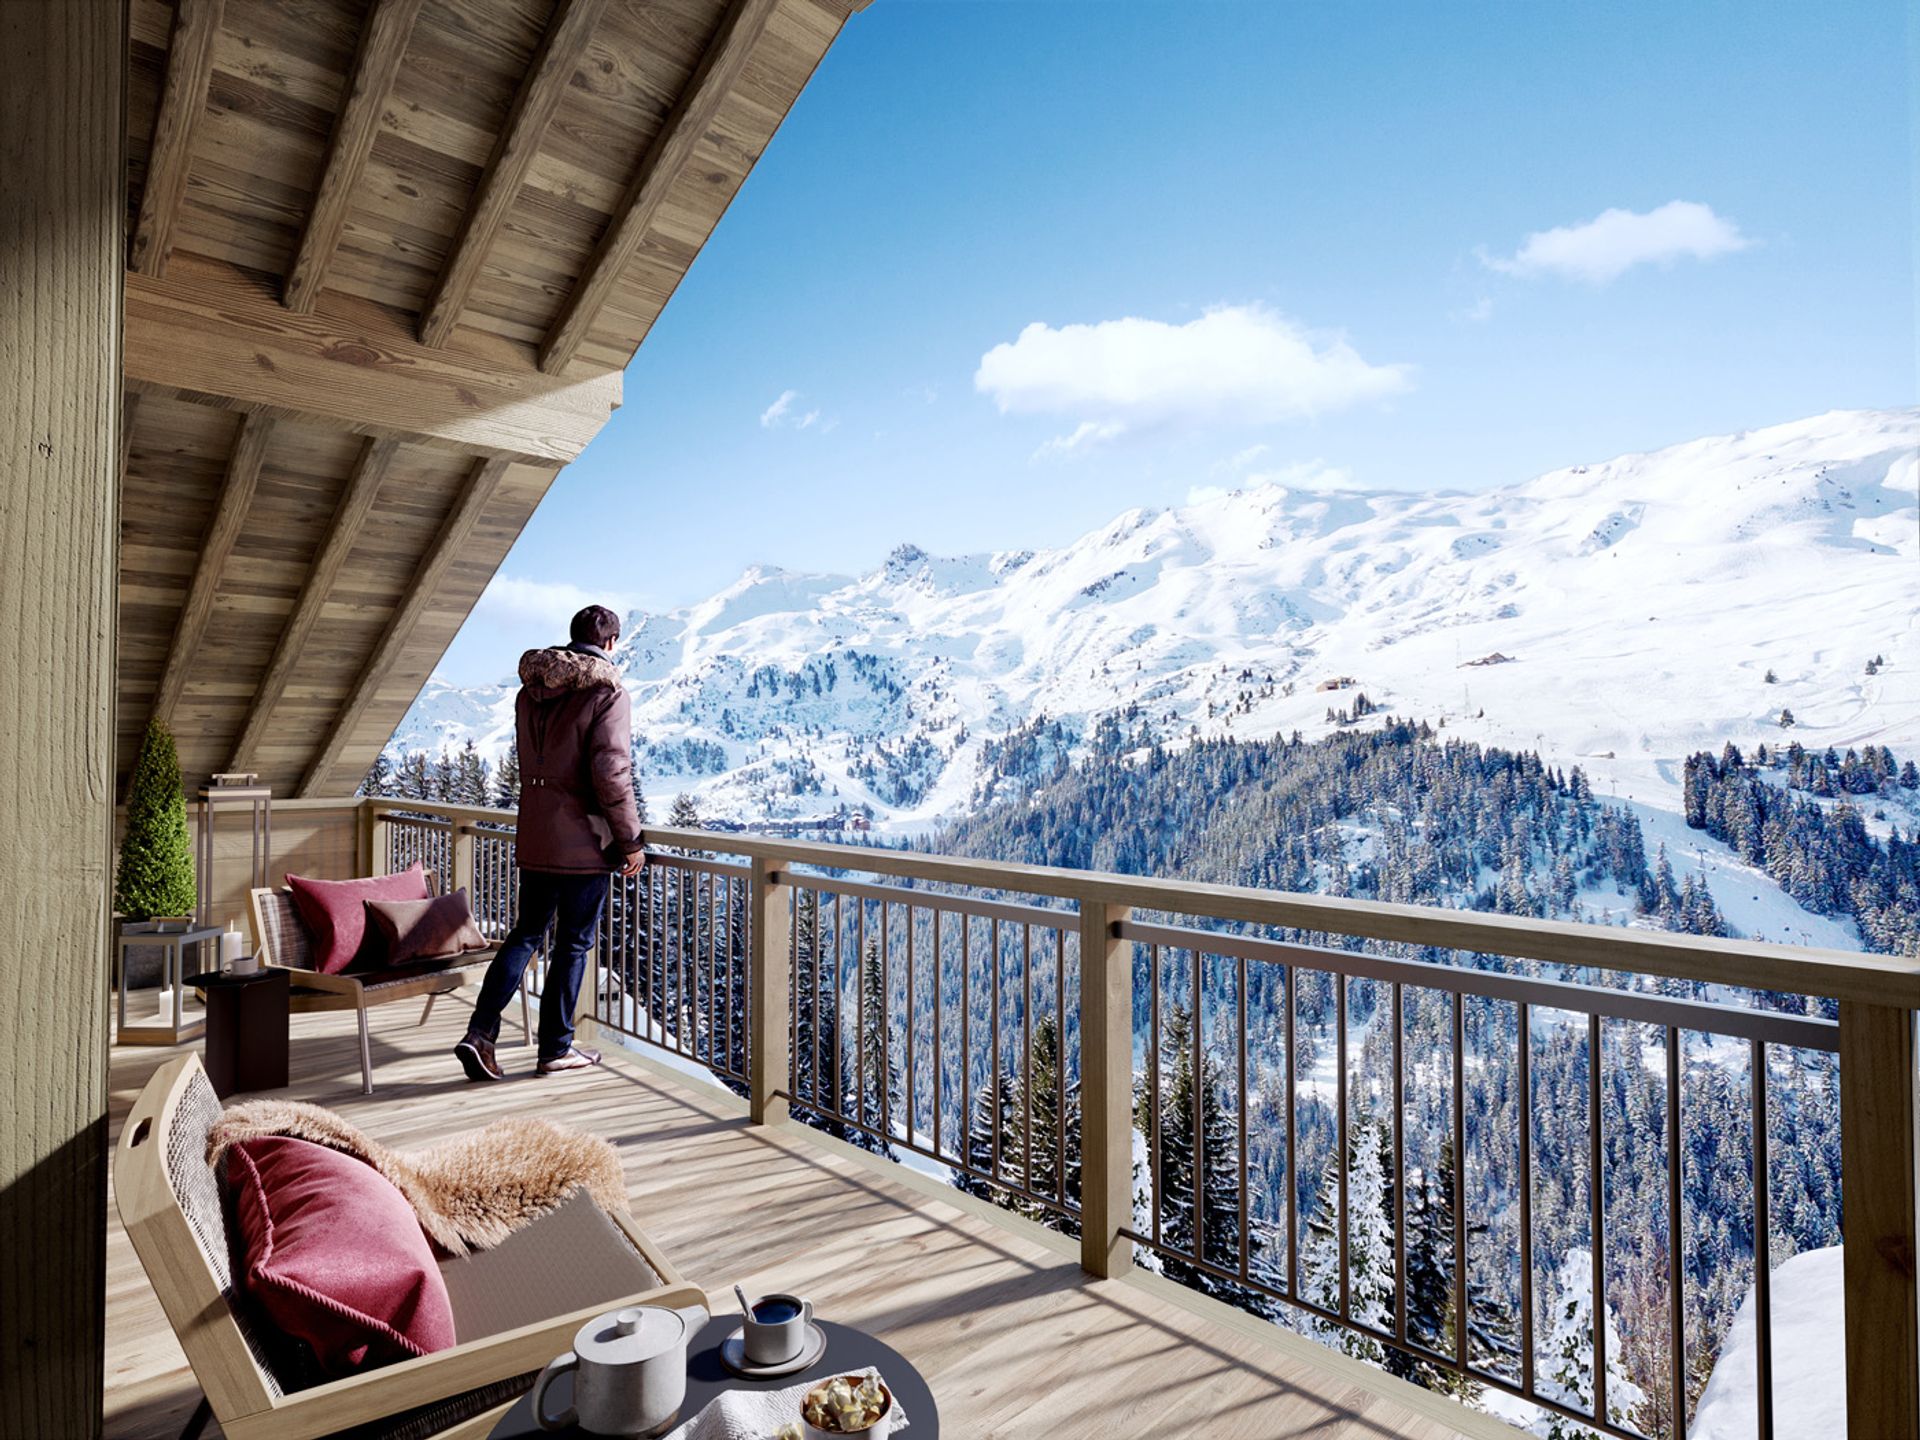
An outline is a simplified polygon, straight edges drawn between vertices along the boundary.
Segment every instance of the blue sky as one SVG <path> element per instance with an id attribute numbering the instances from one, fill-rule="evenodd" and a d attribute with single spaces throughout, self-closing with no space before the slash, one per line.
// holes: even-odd
<path id="1" fill-rule="evenodd" d="M 1247 0 L 881 0 L 851 20 L 628 371 L 625 407 L 552 490 L 440 668 L 453 681 L 496 679 L 586 596 L 662 609 L 712 593 L 753 563 L 854 574 L 905 540 L 948 553 L 1061 543 L 1127 509 L 1265 477 L 1376 488 L 1487 487 L 1564 465 L 1839 408 L 1916 403 L 1914 21 L 1904 3 L 1313 4 Z"/>

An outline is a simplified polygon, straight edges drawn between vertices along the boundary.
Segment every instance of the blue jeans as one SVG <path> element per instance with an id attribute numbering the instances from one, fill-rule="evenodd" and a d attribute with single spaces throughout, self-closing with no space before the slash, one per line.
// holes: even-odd
<path id="1" fill-rule="evenodd" d="M 524 971 L 557 918 L 554 943 L 541 997 L 539 1031 L 539 1058 L 546 1061 L 562 1054 L 573 1044 L 575 1006 L 611 881 L 608 873 L 558 873 L 521 870 L 517 921 L 486 971 L 471 1023 L 470 1032 L 496 1041 L 503 1012 L 518 991 Z"/>

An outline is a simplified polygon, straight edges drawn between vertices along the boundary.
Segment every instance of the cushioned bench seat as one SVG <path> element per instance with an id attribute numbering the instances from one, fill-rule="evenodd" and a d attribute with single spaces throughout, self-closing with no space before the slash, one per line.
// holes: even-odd
<path id="1" fill-rule="evenodd" d="M 363 1093 L 374 1093 L 368 1011 L 380 1005 L 426 997 L 419 1023 L 425 1023 L 438 996 L 479 982 L 498 947 L 444 961 L 384 969 L 325 973 L 315 968 L 311 938 L 288 889 L 256 888 L 249 892 L 256 942 L 264 964 L 290 972 L 291 986 L 289 1006 L 293 1014 L 349 1010 L 357 1012 Z M 532 966 L 521 982 L 522 1041 L 532 1043 L 527 992 Z"/>

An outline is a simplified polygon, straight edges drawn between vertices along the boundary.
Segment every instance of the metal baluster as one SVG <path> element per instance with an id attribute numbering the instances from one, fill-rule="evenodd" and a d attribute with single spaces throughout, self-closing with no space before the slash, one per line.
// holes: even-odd
<path id="1" fill-rule="evenodd" d="M 893 1135 L 891 1108 L 891 1039 L 893 1030 L 890 973 L 890 903 L 883 900 L 880 904 L 881 931 L 879 953 L 880 963 L 881 1055 L 879 1080 L 882 1132 L 890 1141 Z"/>
<path id="2" fill-rule="evenodd" d="M 1403 993 L 1401 984 L 1395 982 L 1390 987 L 1392 1032 L 1391 1047 L 1393 1120 L 1392 1132 L 1395 1215 L 1394 1261 L 1395 1267 L 1395 1335 L 1404 1346 L 1408 1333 L 1406 1294 L 1406 1225 L 1404 1136 Z"/>
<path id="3" fill-rule="evenodd" d="M 1000 1113 L 1004 1098 L 1001 1073 L 1000 952 L 999 919 L 993 919 L 990 928 L 990 1073 L 989 1103 L 994 1111 L 989 1125 L 991 1163 L 990 1168 L 993 1179 L 998 1183 L 1003 1173 L 1000 1140 Z"/>
<path id="4" fill-rule="evenodd" d="M 1249 1278 L 1250 1231 L 1252 1222 L 1248 1197 L 1248 1133 L 1249 1129 L 1247 1069 L 1248 1002 L 1247 965 L 1245 956 L 1236 957 L 1237 1016 L 1238 1154 L 1237 1180 L 1238 1208 L 1239 1276 L 1244 1281 Z"/>
<path id="5" fill-rule="evenodd" d="M 1455 1365 L 1464 1375 L 1469 1363 L 1470 1306 L 1468 1281 L 1469 1259 L 1467 1244 L 1465 1182 L 1467 1163 L 1464 1120 L 1466 1103 L 1464 1073 L 1465 1030 L 1464 1017 L 1466 998 L 1463 992 L 1454 992 L 1452 1011 L 1453 1124 L 1454 1178 L 1453 1209 L 1455 1269 L 1454 1281 Z"/>
<path id="6" fill-rule="evenodd" d="M 1192 1162 L 1192 1195 L 1191 1248 L 1196 1259 L 1205 1261 L 1205 1225 L 1204 1168 L 1205 1162 L 1204 1103 L 1206 1086 L 1202 1037 L 1203 995 L 1203 953 L 1196 947 L 1191 951 L 1192 963 L 1190 996 L 1191 1006 L 1193 1101 L 1191 1158 Z"/>
<path id="7" fill-rule="evenodd" d="M 855 982 L 856 1074 L 856 1122 L 860 1129 L 872 1133 L 869 1121 L 865 1034 L 867 1026 L 865 1012 L 866 919 L 867 907 L 865 900 L 856 900 Z"/>
<path id="8" fill-rule="evenodd" d="M 1067 1113 L 1065 1098 L 1065 1085 L 1067 1032 L 1065 1022 L 1064 956 L 1066 932 L 1064 927 L 1056 927 L 1056 983 L 1055 1006 L 1056 1030 L 1056 1157 L 1055 1180 L 1056 1198 L 1064 1211 L 1069 1205 L 1065 1186 Z"/>
<path id="9" fill-rule="evenodd" d="M 1752 1181 L 1754 1196 L 1754 1267 L 1757 1412 L 1759 1440 L 1773 1440 L 1773 1419 L 1771 1308 L 1770 1169 L 1767 1086 L 1768 1060 L 1764 1041 L 1750 1040 L 1753 1131 Z"/>
<path id="10" fill-rule="evenodd" d="M 1022 1020 L 1023 1052 L 1022 1063 L 1024 1116 L 1023 1167 L 1021 1184 L 1029 1190 L 1034 1188 L 1032 1160 L 1032 1057 L 1031 1024 L 1032 993 L 1031 972 L 1031 922 L 1022 924 Z"/>
<path id="11" fill-rule="evenodd" d="M 942 1073 L 943 1021 L 942 1010 L 941 911 L 935 906 L 933 913 L 932 946 L 932 977 L 934 990 L 933 1081 L 933 1127 L 934 1151 L 936 1158 L 941 1154 L 942 1110 Z M 963 1092 L 966 1079 L 963 1066 Z"/>
<path id="12" fill-rule="evenodd" d="M 1687 1400 L 1684 1275 L 1682 1241 L 1683 1178 L 1681 1067 L 1681 1033 L 1676 1026 L 1668 1026 L 1666 1064 L 1669 1239 L 1670 1369 L 1672 1424 L 1669 1433 L 1677 1439 L 1685 1435 Z"/>
<path id="13" fill-rule="evenodd" d="M 1160 999 L 1160 948 L 1157 944 L 1149 947 L 1150 973 L 1150 1029 L 1147 1062 L 1150 1078 L 1151 1161 L 1153 1184 L 1152 1227 L 1153 1243 L 1157 1249 L 1161 1244 L 1164 1195 L 1162 1180 L 1162 1163 L 1160 1085 L 1161 1008 Z"/>
<path id="14" fill-rule="evenodd" d="M 1337 1233 L 1338 1287 L 1339 1315 L 1342 1322 L 1350 1322 L 1349 1229 L 1349 1155 L 1347 1079 L 1347 980 L 1343 974 L 1331 974 L 1336 996 L 1337 1054 L 1336 1067 L 1336 1138 L 1338 1223 Z"/>
<path id="15" fill-rule="evenodd" d="M 1524 1395 L 1534 1394 L 1534 1358 L 1533 1245 L 1531 1202 L 1532 1183 L 1531 1122 L 1532 1118 L 1530 1058 L 1531 1008 L 1527 1002 L 1517 1002 L 1517 1050 L 1519 1218 L 1521 1258 L 1521 1385 Z"/>
<path id="16" fill-rule="evenodd" d="M 1291 1297 L 1297 1297 L 1299 1290 L 1296 1148 L 1296 1116 L 1297 1054 L 1295 1046 L 1296 1028 L 1296 983 L 1299 972 L 1295 966 L 1288 965 L 1283 968 L 1285 991 L 1284 1029 L 1286 1112 L 1283 1129 L 1285 1152 L 1287 1248 L 1286 1292 Z"/>
<path id="17" fill-rule="evenodd" d="M 917 993 L 915 955 L 916 907 L 909 901 L 906 907 L 906 1041 L 905 1090 L 906 1111 L 905 1135 L 908 1145 L 916 1144 L 917 1088 L 916 1065 L 917 1044 Z"/>
<path id="18" fill-rule="evenodd" d="M 1601 1080 L 1601 1020 L 1597 1013 L 1588 1016 L 1590 1214 L 1592 1279 L 1591 1284 L 1594 1380 L 1593 1416 L 1603 1423 L 1608 1423 L 1607 1382 L 1608 1358 L 1606 1344 L 1604 1273 L 1605 1263 L 1604 1182 Z"/>

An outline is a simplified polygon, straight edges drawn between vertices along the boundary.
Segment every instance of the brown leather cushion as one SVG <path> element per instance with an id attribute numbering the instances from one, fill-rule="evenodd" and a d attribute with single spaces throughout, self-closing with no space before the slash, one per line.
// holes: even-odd
<path id="1" fill-rule="evenodd" d="M 377 936 L 383 947 L 382 964 L 396 966 L 431 959 L 446 959 L 490 948 L 472 920 L 465 888 L 428 900 L 370 900 L 365 902 L 366 924 L 369 937 Z"/>

